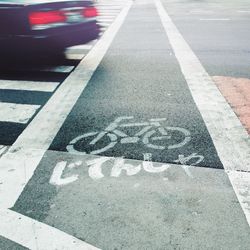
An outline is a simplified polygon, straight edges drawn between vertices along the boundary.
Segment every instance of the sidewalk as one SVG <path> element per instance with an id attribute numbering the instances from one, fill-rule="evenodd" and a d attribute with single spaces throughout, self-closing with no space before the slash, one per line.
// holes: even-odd
<path id="1" fill-rule="evenodd" d="M 244 78 L 238 78 L 219 76 L 214 76 L 213 78 L 215 82 L 220 90 L 222 94 L 226 99 L 240 120 L 243 125 L 246 129 L 250 136 L 250 79 Z"/>

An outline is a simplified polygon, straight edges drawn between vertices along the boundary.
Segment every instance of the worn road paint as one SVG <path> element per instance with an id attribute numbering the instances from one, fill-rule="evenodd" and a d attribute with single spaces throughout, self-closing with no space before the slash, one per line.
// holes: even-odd
<path id="1" fill-rule="evenodd" d="M 170 43 L 181 68 L 181 70 L 191 91 L 193 98 L 201 114 L 209 132 L 222 163 L 227 173 L 231 171 L 235 172 L 240 171 L 250 172 L 250 138 L 246 131 L 243 127 L 235 114 L 217 88 L 213 80 L 208 74 L 197 57 L 181 35 L 164 8 L 160 0 L 155 0 L 156 7 Z M 239 194 L 242 188 L 241 184 L 241 175 L 233 175 L 227 174 L 230 180 L 250 226 L 250 210 L 246 209 Z M 246 197 L 248 203 L 250 203 L 250 196 Z M 250 179 L 247 178 L 246 182 L 250 185 Z M 244 185 L 243 189 L 247 189 Z"/>
<path id="2" fill-rule="evenodd" d="M 61 250 L 65 249 L 66 250 L 72 249 L 77 250 L 97 250 L 99 249 L 88 244 L 55 228 L 47 225 L 15 212 L 8 209 L 0 209 L 0 235 L 17 243 L 29 249 L 36 250 L 34 249 L 44 250 L 48 249 L 53 250 L 59 249 Z"/>
<path id="3" fill-rule="evenodd" d="M 79 174 L 72 174 L 71 171 L 75 168 L 87 168 L 89 177 L 94 180 L 99 180 L 105 177 L 112 177 L 117 178 L 121 176 L 124 171 L 127 176 L 133 176 L 139 174 L 143 170 L 148 173 L 154 174 L 161 173 L 168 171 L 172 167 L 178 167 L 182 168 L 187 176 L 191 178 L 194 178 L 191 172 L 192 166 L 190 165 L 157 164 L 157 167 L 152 160 L 152 154 L 146 153 L 144 156 L 144 161 L 135 161 L 127 160 L 122 157 L 117 158 L 111 157 L 101 157 L 97 156 L 96 158 L 90 160 L 73 162 L 69 164 L 65 161 L 58 162 L 55 167 L 51 176 L 49 183 L 56 186 L 64 186 L 79 180 Z M 111 170 L 109 176 L 103 174 L 103 168 Z M 67 174 L 65 178 L 65 174 Z"/>
<path id="4" fill-rule="evenodd" d="M 26 124 L 30 119 L 36 112 L 40 107 L 40 105 L 21 104 L 11 103 L 6 103 L 0 102 L 0 121 L 3 122 L 12 122 Z"/>

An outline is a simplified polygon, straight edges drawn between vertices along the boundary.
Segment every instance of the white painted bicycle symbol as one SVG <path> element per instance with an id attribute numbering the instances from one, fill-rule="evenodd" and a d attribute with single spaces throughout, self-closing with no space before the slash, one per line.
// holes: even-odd
<path id="1" fill-rule="evenodd" d="M 132 115 L 127 117 L 119 117 L 116 119 L 101 132 L 92 132 L 86 133 L 77 137 L 70 142 L 66 148 L 68 152 L 75 154 L 82 155 L 87 154 L 87 152 L 78 150 L 76 146 L 78 143 L 82 143 L 86 140 L 91 140 L 88 144 L 89 146 L 93 146 L 98 142 L 106 136 L 108 140 L 107 145 L 101 148 L 90 151 L 89 153 L 94 155 L 102 153 L 114 147 L 118 142 L 122 144 L 135 144 L 141 141 L 146 147 L 153 149 L 161 150 L 170 149 L 174 149 L 182 147 L 188 143 L 191 139 L 190 132 L 184 128 L 178 127 L 163 127 L 160 122 L 166 121 L 166 118 L 161 118 L 151 119 L 147 122 L 131 123 L 122 123 L 123 120 L 130 120 L 134 118 Z M 177 133 L 179 134 L 178 141 L 171 145 L 164 145 L 157 143 L 166 140 L 172 140 L 172 135 Z M 137 133 L 132 136 L 130 136 L 121 129 L 130 128 L 134 127 L 142 127 Z"/>

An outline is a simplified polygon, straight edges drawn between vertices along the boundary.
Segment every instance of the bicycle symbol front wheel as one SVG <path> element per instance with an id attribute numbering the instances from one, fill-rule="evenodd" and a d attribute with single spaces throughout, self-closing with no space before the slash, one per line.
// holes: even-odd
<path id="1" fill-rule="evenodd" d="M 185 145 L 191 140 L 191 136 L 189 131 L 183 128 L 177 127 L 159 127 L 159 128 L 152 130 L 148 131 L 144 136 L 143 138 L 143 142 L 147 147 L 159 150 L 170 149 L 174 149 L 179 148 Z M 175 141 L 172 145 L 168 143 L 169 145 L 167 146 L 154 143 L 156 141 L 160 142 L 161 141 L 167 140 L 171 142 L 172 139 L 173 141 L 173 135 L 174 135 L 179 139 L 175 139 Z"/>
<path id="2" fill-rule="evenodd" d="M 112 148 L 116 145 L 117 141 L 117 137 L 115 134 L 111 133 L 106 133 L 104 136 L 105 138 L 106 134 L 109 140 L 109 141 L 107 145 L 99 149 L 89 150 L 89 152 L 87 152 L 84 148 L 90 145 L 93 145 L 94 147 L 95 143 L 93 144 L 91 142 L 87 144 L 86 142 L 84 145 L 84 141 L 87 140 L 88 140 L 95 136 L 98 136 L 99 132 L 91 132 L 79 136 L 74 139 L 68 144 L 66 148 L 68 152 L 74 154 L 79 155 L 94 154 L 94 155 L 102 153 Z M 76 146 L 79 144 L 83 145 L 81 146 L 83 147 Z"/>

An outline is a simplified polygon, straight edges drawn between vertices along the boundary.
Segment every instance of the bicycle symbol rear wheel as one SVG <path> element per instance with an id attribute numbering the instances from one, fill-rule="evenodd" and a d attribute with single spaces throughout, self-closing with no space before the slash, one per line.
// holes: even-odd
<path id="1" fill-rule="evenodd" d="M 111 133 L 107 133 L 103 136 L 108 136 L 110 142 L 105 146 L 99 149 L 96 149 L 88 152 L 84 151 L 84 147 L 83 150 L 77 149 L 77 144 L 80 143 L 86 139 L 90 139 L 91 141 L 91 137 L 97 136 L 100 133 L 98 132 L 90 132 L 79 136 L 75 138 L 68 144 L 66 148 L 68 152 L 74 154 L 79 155 L 94 154 L 94 155 L 102 153 L 113 147 L 114 147 L 117 142 L 117 137 L 115 134 Z M 88 143 L 90 144 L 86 144 L 86 146 L 89 145 L 94 145 L 96 144 Z"/>

